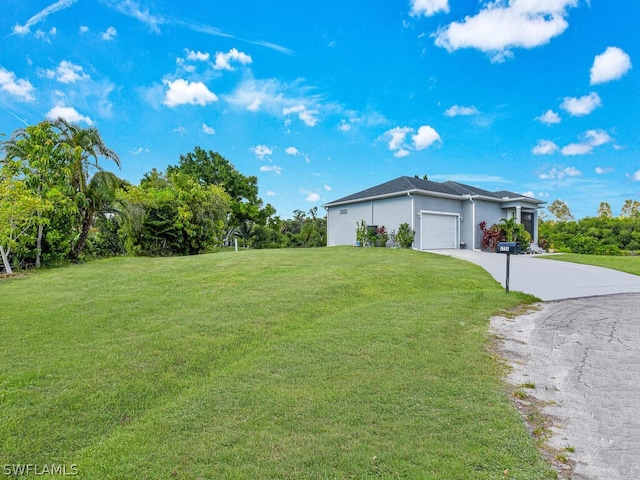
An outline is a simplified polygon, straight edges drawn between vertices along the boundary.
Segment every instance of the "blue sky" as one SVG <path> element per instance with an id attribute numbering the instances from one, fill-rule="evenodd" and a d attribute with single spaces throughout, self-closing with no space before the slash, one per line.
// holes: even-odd
<path id="1" fill-rule="evenodd" d="M 60 115 L 81 125 L 95 125 L 109 146 L 118 152 L 123 165 L 118 175 L 135 183 L 152 168 L 164 169 L 197 146 L 220 152 L 245 175 L 257 175 L 262 199 L 275 206 L 280 216 L 288 219 L 294 209 L 306 210 L 403 175 L 426 175 L 434 181 L 454 180 L 490 190 L 509 190 L 547 200 L 563 199 L 576 217 L 594 216 L 601 202 L 608 202 L 617 216 L 625 199 L 640 200 L 640 4 L 637 0 L 520 0 L 470 1 L 436 0 L 263 1 L 245 0 L 239 2 L 150 0 L 3 0 L 0 23 L 0 132 L 9 135 L 14 129 Z"/>

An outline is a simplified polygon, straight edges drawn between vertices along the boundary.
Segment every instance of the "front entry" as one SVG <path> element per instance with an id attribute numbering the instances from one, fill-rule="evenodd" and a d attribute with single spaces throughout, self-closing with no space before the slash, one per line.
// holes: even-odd
<path id="1" fill-rule="evenodd" d="M 534 236 L 534 225 L 533 221 L 534 217 L 534 214 L 529 212 L 522 212 L 521 215 L 521 223 L 524 225 L 525 229 L 531 236 L 532 242 L 535 237 Z"/>

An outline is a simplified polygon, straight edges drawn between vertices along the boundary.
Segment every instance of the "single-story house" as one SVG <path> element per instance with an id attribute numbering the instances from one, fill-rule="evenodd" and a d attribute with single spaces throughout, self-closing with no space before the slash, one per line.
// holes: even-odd
<path id="1" fill-rule="evenodd" d="M 509 191 L 493 192 L 451 181 L 441 183 L 404 176 L 336 200 L 324 205 L 327 211 L 327 246 L 352 245 L 356 244 L 356 226 L 362 219 L 369 225 L 384 226 L 390 234 L 396 232 L 401 224 L 406 223 L 415 231 L 413 248 L 421 250 L 471 248 L 477 249 L 481 247 L 482 233 L 478 224 L 484 221 L 489 227 L 503 219 L 515 218 L 517 223 L 522 223 L 531 236 L 535 246 L 538 241 L 538 209 L 546 202 Z"/>

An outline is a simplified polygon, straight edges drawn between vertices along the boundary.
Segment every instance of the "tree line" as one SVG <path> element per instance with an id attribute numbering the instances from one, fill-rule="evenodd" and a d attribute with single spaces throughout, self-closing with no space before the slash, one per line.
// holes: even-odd
<path id="1" fill-rule="evenodd" d="M 119 155 L 107 146 L 95 127 L 83 128 L 60 118 L 16 130 L 0 144 L 3 156 L 0 160 L 0 254 L 5 271 L 11 273 L 13 267 L 37 267 L 65 262 L 77 262 L 88 258 L 121 255 L 188 255 L 215 251 L 239 239 L 244 248 L 312 247 L 326 245 L 326 219 L 319 216 L 316 207 L 307 212 L 296 210 L 292 219 L 281 219 L 272 205 L 264 203 L 259 196 L 257 177 L 243 175 L 223 155 L 197 147 L 193 151 L 179 156 L 178 164 L 168 166 L 165 171 L 153 170 L 145 174 L 138 185 L 134 185 L 103 168 L 103 162 L 120 167 Z"/>
<path id="2" fill-rule="evenodd" d="M 610 255 L 634 254 L 640 251 L 640 202 L 628 198 L 622 207 L 619 216 L 615 217 L 609 204 L 601 201 L 596 217 L 588 217 L 576 220 L 565 202 L 558 200 L 551 203 L 547 209 L 554 219 L 540 219 L 539 224 L 539 243 L 540 247 L 557 251 L 585 254 Z"/>

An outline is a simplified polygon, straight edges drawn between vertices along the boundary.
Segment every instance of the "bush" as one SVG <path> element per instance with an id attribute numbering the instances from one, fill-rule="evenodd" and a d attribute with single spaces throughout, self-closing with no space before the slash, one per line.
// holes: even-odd
<path id="1" fill-rule="evenodd" d="M 404 223 L 399 226 L 398 232 L 396 234 L 395 239 L 398 244 L 401 248 L 410 248 L 413 244 L 415 236 L 415 231 L 410 228 L 408 223 Z"/>

